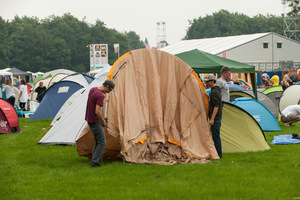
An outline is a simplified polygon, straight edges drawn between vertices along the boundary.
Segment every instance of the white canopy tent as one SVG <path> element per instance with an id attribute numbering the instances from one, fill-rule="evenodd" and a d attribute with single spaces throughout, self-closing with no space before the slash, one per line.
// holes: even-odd
<path id="1" fill-rule="evenodd" d="M 0 75 L 3 76 L 9 76 L 12 83 L 13 79 L 13 73 L 9 72 L 5 70 L 0 70 Z"/>

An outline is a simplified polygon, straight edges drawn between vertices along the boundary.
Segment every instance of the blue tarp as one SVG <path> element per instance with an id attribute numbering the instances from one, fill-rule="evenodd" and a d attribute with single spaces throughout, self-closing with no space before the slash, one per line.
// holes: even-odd
<path id="1" fill-rule="evenodd" d="M 300 139 L 292 139 L 292 134 L 288 134 L 286 135 L 282 135 L 274 136 L 274 138 L 272 142 L 270 143 L 273 144 L 296 144 L 300 143 Z"/>
<path id="2" fill-rule="evenodd" d="M 256 100 L 251 98 L 244 97 L 240 97 L 235 99 L 231 101 L 231 103 L 243 109 L 249 113 L 258 123 L 261 127 L 263 131 L 281 131 L 281 129 L 278 124 L 277 120 L 271 112 L 262 104 Z"/>

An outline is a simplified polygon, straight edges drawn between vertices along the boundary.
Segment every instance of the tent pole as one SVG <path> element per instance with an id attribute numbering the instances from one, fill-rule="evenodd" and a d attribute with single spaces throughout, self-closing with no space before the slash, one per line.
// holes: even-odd
<path id="1" fill-rule="evenodd" d="M 256 101 L 257 99 L 257 87 L 256 80 L 255 71 L 254 73 L 250 73 L 251 80 L 252 84 L 253 91 L 255 96 Z"/>

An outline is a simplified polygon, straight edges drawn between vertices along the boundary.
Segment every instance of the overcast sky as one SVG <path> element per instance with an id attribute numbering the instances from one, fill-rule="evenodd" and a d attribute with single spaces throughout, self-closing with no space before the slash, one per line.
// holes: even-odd
<path id="1" fill-rule="evenodd" d="M 171 44 L 178 42 L 183 38 L 189 25 L 188 20 L 192 20 L 199 17 L 204 17 L 222 9 L 228 10 L 230 12 L 236 12 L 245 14 L 252 17 L 258 14 L 271 14 L 279 16 L 284 12 L 288 12 L 288 8 L 283 6 L 280 0 L 0 0 L 0 16 L 6 20 L 12 20 L 17 14 L 19 17 L 28 16 L 30 17 L 35 16 L 41 19 L 47 18 L 51 15 L 61 16 L 68 12 L 80 20 L 86 17 L 86 22 L 94 24 L 97 18 L 104 22 L 108 28 L 113 28 L 121 32 L 134 30 L 140 37 L 143 41 L 146 36 L 151 46 L 155 46 L 156 42 L 156 22 L 166 22 L 166 38 L 168 43 Z"/>

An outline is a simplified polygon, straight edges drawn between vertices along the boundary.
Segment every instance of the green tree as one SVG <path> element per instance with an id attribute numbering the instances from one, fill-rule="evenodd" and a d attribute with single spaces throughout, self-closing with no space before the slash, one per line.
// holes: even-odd
<path id="1" fill-rule="evenodd" d="M 7 22 L 4 21 L 0 15 L 0 68 L 7 68 L 9 65 L 9 60 L 10 50 L 9 45 L 10 41 L 9 40 L 8 33 Z"/>
<path id="2" fill-rule="evenodd" d="M 225 10 L 221 10 L 218 12 L 216 12 L 211 15 L 206 15 L 206 17 L 195 19 L 189 21 L 190 26 L 189 27 L 184 38 L 185 39 L 209 38 L 212 37 L 220 37 L 236 35 L 257 33 L 266 32 L 276 32 L 282 35 L 282 18 L 271 15 L 264 16 L 262 15 L 258 15 L 251 18 L 243 14 L 235 13 L 231 13 Z"/>
<path id="3" fill-rule="evenodd" d="M 137 49 L 143 48 L 145 47 L 144 43 L 140 38 L 140 36 L 135 33 L 137 32 L 131 31 L 123 33 L 126 35 L 129 40 L 130 44 L 132 50 Z"/>
<path id="4" fill-rule="evenodd" d="M 298 0 L 283 0 L 281 1 L 284 5 L 288 4 L 288 5 L 291 9 L 291 10 L 288 14 L 289 16 L 290 14 L 290 16 L 295 14 L 299 14 L 300 8 L 300 1 Z"/>
<path id="5" fill-rule="evenodd" d="M 52 70 L 57 69 L 63 68 L 64 69 L 73 69 L 69 67 L 69 65 L 71 58 L 71 51 L 68 46 L 66 41 L 62 38 L 58 38 L 58 37 L 52 41 L 50 46 L 48 47 L 47 51 L 48 69 Z"/>

